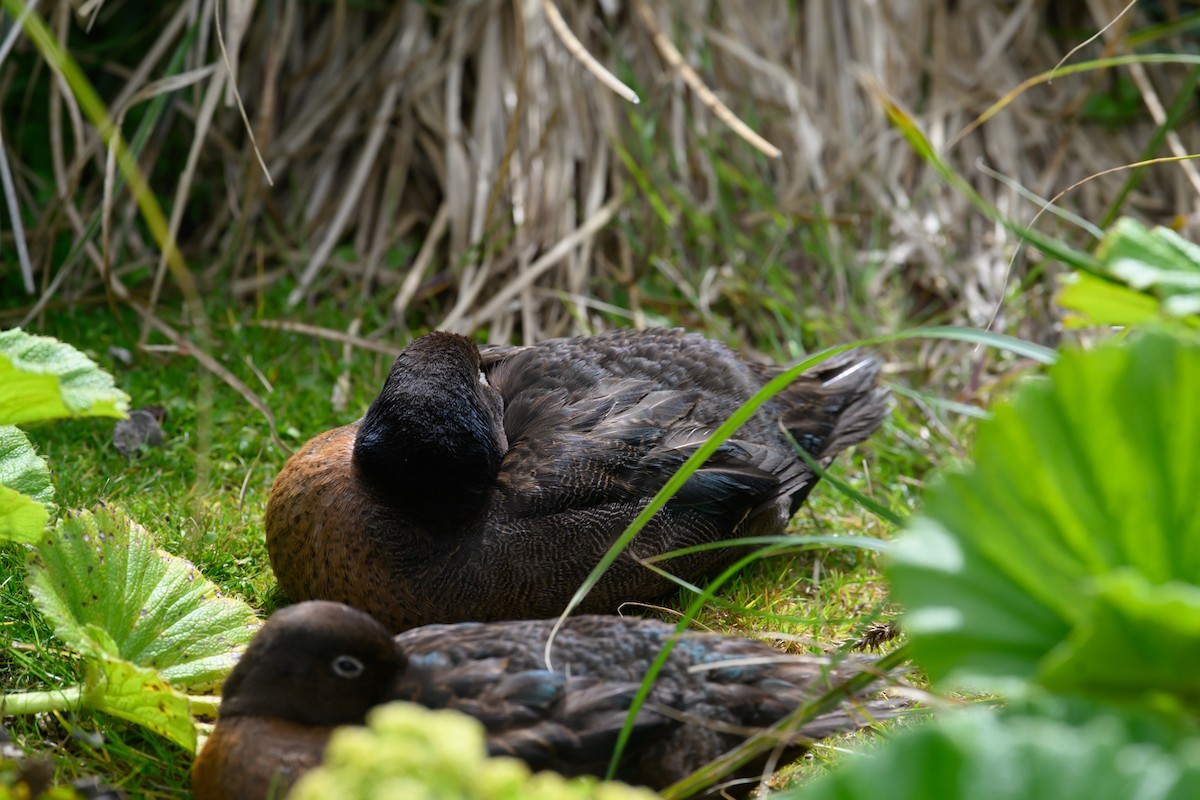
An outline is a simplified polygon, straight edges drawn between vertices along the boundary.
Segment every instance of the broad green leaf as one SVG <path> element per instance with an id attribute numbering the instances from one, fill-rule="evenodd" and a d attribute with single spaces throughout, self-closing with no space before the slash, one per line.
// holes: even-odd
<path id="1" fill-rule="evenodd" d="M 905 605 L 914 655 L 934 680 L 993 681 L 1034 678 L 1048 669 L 1046 658 L 1075 632 L 1096 624 L 1091 615 L 1108 613 L 1095 592 L 1105 592 L 1107 573 L 1128 568 L 1150 585 L 1200 582 L 1200 348 L 1155 333 L 1124 343 L 1111 342 L 1090 352 L 1066 352 L 1043 380 L 1032 380 L 979 427 L 972 469 L 946 476 L 927 492 L 924 511 L 893 549 L 887 568 L 896 598 Z M 1082 690 L 1109 685 L 1131 688 L 1126 663 L 1109 659 L 1097 664 Z M 1172 645 L 1151 641 L 1138 653 L 1142 659 L 1171 658 Z M 1053 673 L 1060 689 L 1068 678 L 1061 670 Z"/>
<path id="2" fill-rule="evenodd" d="M 1061 288 L 1056 298 L 1057 303 L 1064 308 L 1078 312 L 1078 316 L 1068 318 L 1067 322 L 1074 327 L 1101 325 L 1135 325 L 1154 321 L 1161 317 L 1159 303 L 1149 295 L 1087 273 L 1078 272 L 1065 274 L 1061 280 Z"/>
<path id="3" fill-rule="evenodd" d="M 36 542 L 44 533 L 49 517 L 46 507 L 26 495 L 0 484 L 0 541 L 11 541 L 27 543 Z"/>
<path id="4" fill-rule="evenodd" d="M 0 541 L 36 542 L 43 535 L 53 503 L 53 488 L 45 460 L 38 456 L 25 434 L 15 426 L 0 426 Z"/>
<path id="5" fill-rule="evenodd" d="M 219 684 L 260 625 L 252 609 L 242 602 L 225 597 L 189 562 L 157 549 L 149 533 L 120 510 L 101 507 L 92 512 L 82 511 L 62 519 L 29 557 L 29 586 L 39 607 L 51 623 L 59 637 L 85 654 L 108 653 L 111 649 L 97 637 L 97 629 L 110 639 L 117 655 L 138 666 L 153 668 L 175 687 L 196 692 Z"/>
<path id="6" fill-rule="evenodd" d="M 1169 745 L 1145 740 L 1133 727 L 1117 715 L 1097 715 L 1079 725 L 1045 716 L 1004 716 L 985 709 L 971 709 L 904 732 L 861 755 L 850 756 L 832 772 L 799 789 L 779 795 L 781 800 L 954 800 L 1130 800 L 1185 800 L 1200 796 L 1200 741 L 1187 740 Z"/>
<path id="7" fill-rule="evenodd" d="M 386 800 L 390 798 L 412 798 L 422 800 L 652 800 L 658 796 L 648 790 L 587 778 L 568 779 L 547 771 L 533 776 L 526 765 L 512 758 L 489 758 L 486 753 L 483 726 L 476 720 L 453 711 L 435 711 L 407 703 L 394 703 L 375 709 L 368 718 L 368 727 L 339 728 L 331 740 L 322 766 L 302 778 L 289 796 L 293 800 L 323 800 L 334 797 L 349 800 Z"/>
<path id="8" fill-rule="evenodd" d="M 195 752 L 197 743 L 196 730 L 189 711 L 188 698 L 164 680 L 154 669 L 136 666 L 111 653 L 95 652 L 88 658 L 83 699 L 84 704 L 95 709 L 136 723 L 170 739 L 190 752 Z"/>
<path id="9" fill-rule="evenodd" d="M 1137 290 L 1160 288 L 1168 292 L 1179 289 L 1200 288 L 1200 247 L 1184 238 L 1171 229 L 1159 226 L 1150 229 L 1132 218 L 1122 218 L 1115 223 L 1097 248 L 1096 254 L 1106 272 L 1120 278 Z"/>
<path id="10" fill-rule="evenodd" d="M 1200 328 L 1200 247 L 1165 227 L 1148 228 L 1131 218 L 1122 218 L 1113 225 L 1097 248 L 1098 272 L 1109 279 L 1080 273 L 1063 278 L 1063 287 L 1057 299 L 1061 305 L 1081 315 L 1071 323 L 1127 325 L 1159 320 L 1190 329 Z"/>
<path id="11" fill-rule="evenodd" d="M 74 347 L 52 338 L 28 334 L 18 328 L 0 332 L 0 424 L 8 425 L 61 417 L 92 416 L 124 417 L 128 406 L 128 397 L 114 386 L 112 377 Z"/>
<path id="12" fill-rule="evenodd" d="M 1066 642 L 1045 660 L 1041 682 L 1048 686 L 1124 699 L 1145 707 L 1189 705 L 1193 714 L 1200 705 L 1200 638 L 1200 586 L 1176 581 L 1154 586 L 1133 570 L 1125 569 L 1097 577 L 1097 592 L 1083 624 L 1076 628 Z"/>
<path id="13" fill-rule="evenodd" d="M 45 506 L 53 507 L 54 491 L 46 461 L 38 455 L 27 437 L 18 427 L 4 425 L 0 427 L 0 483 L 30 497 Z"/>

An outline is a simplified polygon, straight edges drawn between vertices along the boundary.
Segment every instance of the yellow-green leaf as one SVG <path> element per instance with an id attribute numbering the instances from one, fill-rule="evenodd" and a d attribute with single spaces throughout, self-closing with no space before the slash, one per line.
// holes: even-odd
<path id="1" fill-rule="evenodd" d="M 27 543 L 34 543 L 43 535 L 49 516 L 45 506 L 31 498 L 6 486 L 0 485 L 0 541 L 11 541 Z"/>
<path id="2" fill-rule="evenodd" d="M 1077 312 L 1078 316 L 1069 318 L 1069 322 L 1075 326 L 1116 325 L 1135 325 L 1159 319 L 1161 315 L 1158 302 L 1153 297 L 1125 286 L 1085 273 L 1077 272 L 1065 274 L 1061 280 L 1061 288 L 1056 298 L 1059 305 L 1066 309 Z"/>
<path id="3" fill-rule="evenodd" d="M 222 595 L 190 562 L 158 549 L 147 531 L 118 509 L 101 507 L 92 512 L 79 512 L 63 518 L 29 557 L 29 585 L 36 602 L 60 638 L 87 655 L 109 651 L 96 632 L 103 631 L 122 659 L 142 667 L 152 667 L 174 686 L 189 691 L 201 691 L 219 685 L 260 625 L 254 611 L 245 603 Z"/>
<path id="4" fill-rule="evenodd" d="M 108 653 L 91 653 L 87 663 L 83 701 L 86 706 L 136 723 L 170 739 L 190 752 L 195 752 L 197 740 L 195 727 L 190 714 L 187 697 L 164 680 L 154 669 L 137 666 Z"/>
<path id="5" fill-rule="evenodd" d="M 53 503 L 53 488 L 45 460 L 38 456 L 25 434 L 17 427 L 0 425 L 0 541 L 35 542 L 43 535 Z"/>
<path id="6" fill-rule="evenodd" d="M 0 424 L 8 425 L 62 417 L 95 416 L 124 417 L 128 407 L 128 396 L 115 387 L 112 377 L 74 347 L 52 338 L 28 334 L 19 329 L 0 331 Z"/>

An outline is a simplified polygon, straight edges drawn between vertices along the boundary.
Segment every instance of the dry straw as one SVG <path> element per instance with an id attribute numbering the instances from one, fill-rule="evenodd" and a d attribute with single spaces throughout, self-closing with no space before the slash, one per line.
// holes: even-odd
<path id="1" fill-rule="evenodd" d="M 992 0 L 869 2 L 533 0 L 370 4 L 191 0 L 154 6 L 92 0 L 73 13 L 66 2 L 39 7 L 62 43 L 127 30 L 129 14 L 141 14 L 162 33 L 130 62 L 84 64 L 107 89 L 111 115 L 134 140 L 131 120 L 167 96 L 140 155 L 198 280 L 211 291 L 253 295 L 287 279 L 296 321 L 305 305 L 327 295 L 344 298 L 361 326 L 361 298 L 392 311 L 389 323 L 360 336 L 396 340 L 411 325 L 487 331 L 493 339 L 536 339 L 597 326 L 616 300 L 636 322 L 646 321 L 635 280 L 648 269 L 706 306 L 733 292 L 739 267 L 701 274 L 632 250 L 617 225 L 685 224 L 668 209 L 663 219 L 644 200 L 619 143 L 653 128 L 651 155 L 636 166 L 703 208 L 715 195 L 714 150 L 773 186 L 776 208 L 799 224 L 825 219 L 830 250 L 857 254 L 849 264 L 878 263 L 873 285 L 934 299 L 961 322 L 1014 326 L 1002 307 L 1017 243 L 1005 231 L 985 222 L 916 158 L 862 86 L 865 75 L 913 114 L 937 145 L 943 145 L 1021 80 L 1053 67 L 1074 45 L 1113 23 L 1072 60 L 1129 52 L 1129 26 L 1140 23 L 1117 2 L 1054 4 Z M 5 115 L 0 166 L 8 198 L 35 224 L 5 232 L 5 247 L 27 240 L 39 310 L 107 290 L 160 317 L 171 279 L 106 163 L 100 139 L 59 81 L 51 80 L 44 110 L 13 94 L 17 70 L 48 69 L 19 38 L 0 66 Z M 1080 115 L 1089 98 L 1119 79 L 1116 72 L 1086 73 L 1034 88 L 947 150 L 948 158 L 983 194 L 1016 218 L 1031 219 L 1038 208 L 994 173 L 1043 198 L 1112 166 L 1136 161 L 1185 76 L 1182 65 L 1153 65 L 1128 71 L 1146 105 L 1142 117 L 1111 128 Z M 1191 225 L 1198 181 L 1191 167 L 1149 170 L 1124 210 Z M 13 128 L 37 116 L 49 121 L 54 186 L 47 192 L 14 147 Z M 1125 176 L 1115 175 L 1081 185 L 1062 202 L 1088 220 L 1100 219 Z M 1165 156 L 1195 147 L 1195 122 L 1188 121 L 1167 139 Z M 849 302 L 835 274 L 818 270 L 832 306 Z M 64 261 L 63 234 L 76 245 Z"/>

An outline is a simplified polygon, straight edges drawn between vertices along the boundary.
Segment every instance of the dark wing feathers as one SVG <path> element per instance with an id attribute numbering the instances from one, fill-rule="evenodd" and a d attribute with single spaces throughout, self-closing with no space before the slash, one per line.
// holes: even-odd
<path id="1" fill-rule="evenodd" d="M 694 391 L 655 390 L 652 382 L 632 379 L 602 383 L 604 392 L 570 405 L 562 388 L 543 394 L 525 393 L 516 395 L 505 409 L 505 427 L 510 447 L 503 472 L 522 507 L 544 514 L 615 501 L 636 501 L 654 494 L 713 432 L 713 427 L 697 427 L 689 421 L 700 392 Z M 797 460 L 780 447 L 735 440 L 724 443 L 690 479 L 672 501 L 672 505 L 734 520 L 794 489 L 801 474 Z"/>
<path id="2" fill-rule="evenodd" d="M 685 425 L 699 398 L 699 391 L 655 390 L 649 381 L 623 381 L 601 399 L 600 405 L 608 405 L 607 413 L 590 429 L 593 436 L 634 445 L 650 446 L 668 435 L 680 425 Z"/>
<path id="3" fill-rule="evenodd" d="M 749 394 L 782 371 L 778 368 L 745 363 L 724 346 L 675 331 L 615 332 L 585 341 L 559 340 L 532 347 L 489 346 L 481 349 L 487 379 L 505 400 L 504 426 L 510 448 L 498 481 L 508 513 L 516 517 L 556 514 L 573 509 L 642 502 L 657 491 Z M 724 443 L 675 496 L 671 506 L 735 523 L 788 497 L 792 514 L 816 480 L 779 428 L 786 429 L 807 451 L 827 463 L 836 452 L 866 438 L 887 411 L 887 391 L 875 388 L 879 364 L 850 352 L 831 358 L 799 377 L 745 424 L 743 436 Z"/>
<path id="4" fill-rule="evenodd" d="M 465 711 L 484 722 L 490 753 L 520 757 L 534 769 L 550 768 L 568 775 L 602 774 L 645 674 L 674 631 L 673 626 L 652 620 L 584 615 L 568 618 L 554 642 L 554 671 L 545 670 L 542 651 L 554 620 L 523 621 L 416 629 L 396 637 L 410 658 L 392 696 Z M 755 731 L 771 725 L 864 667 L 862 659 L 833 666 L 824 658 L 786 655 L 765 643 L 701 633 L 687 633 L 678 638 L 635 721 L 620 775 L 660 786 L 687 774 Z M 796 745 L 889 716 L 903 707 L 903 701 L 872 700 L 829 711 L 796 731 Z"/>
<path id="5" fill-rule="evenodd" d="M 555 769 L 568 775 L 602 773 L 611 756 L 640 684 L 608 682 L 589 677 L 568 679 L 560 705 L 547 711 L 535 724 L 524 727 L 509 726 L 488 733 L 488 750 L 493 755 L 513 755 L 525 761 L 534 769 Z M 656 732 L 668 726 L 671 722 L 648 708 L 639 709 L 633 725 L 629 747 L 637 748 Z"/>
<path id="6" fill-rule="evenodd" d="M 430 626 L 406 632 L 396 637 L 409 654 L 408 665 L 393 687 L 390 698 L 417 702 L 433 708 L 451 708 L 469 714 L 484 723 L 490 753 L 520 757 L 535 769 L 554 768 L 578 775 L 593 772 L 607 763 L 640 684 L 628 679 L 627 670 L 643 670 L 648 662 L 637 656 L 652 642 L 638 640 L 635 627 L 596 623 L 603 635 L 598 640 L 569 622 L 564 638 L 566 669 L 555 672 L 540 668 L 541 649 L 553 620 L 544 621 L 499 623 L 487 626 Z M 633 747 L 669 721 L 646 708 L 635 717 Z M 635 652 L 631 663 L 617 661 L 631 647 Z M 605 651 L 584 653 L 583 647 Z"/>

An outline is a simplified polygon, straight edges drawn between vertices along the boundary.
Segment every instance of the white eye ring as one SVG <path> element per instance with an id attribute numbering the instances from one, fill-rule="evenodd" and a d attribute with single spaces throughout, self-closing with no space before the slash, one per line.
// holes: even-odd
<path id="1" fill-rule="evenodd" d="M 351 679 L 358 678 L 365 671 L 365 667 L 360 659 L 352 656 L 343 654 L 335 657 L 331 663 L 332 670 L 339 677 Z"/>

